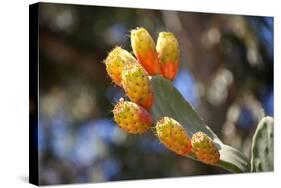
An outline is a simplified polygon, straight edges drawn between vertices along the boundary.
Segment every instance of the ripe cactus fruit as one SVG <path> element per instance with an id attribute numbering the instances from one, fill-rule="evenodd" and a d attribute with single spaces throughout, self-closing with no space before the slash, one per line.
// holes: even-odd
<path id="1" fill-rule="evenodd" d="M 162 119 L 158 121 L 156 125 L 156 129 L 157 135 L 161 143 L 163 143 L 167 148 L 176 153 L 180 155 L 184 156 L 190 153 L 192 149 L 191 147 L 191 143 L 190 139 L 181 124 L 175 120 L 169 117 L 163 117 Z"/>
<path id="2" fill-rule="evenodd" d="M 106 66 L 106 70 L 108 74 L 112 80 L 116 85 L 121 86 L 121 75 L 124 68 L 126 64 L 127 64 L 137 63 L 137 61 L 129 52 L 125 50 L 120 47 L 116 47 L 110 52 L 104 62 Z"/>
<path id="3" fill-rule="evenodd" d="M 148 74 L 147 73 L 139 64 L 128 64 L 124 69 L 122 73 L 122 81 L 123 87 L 127 95 L 130 99 L 132 101 L 142 106 L 147 109 L 148 109 L 152 106 L 153 102 L 153 94 L 151 85 Z"/>
<path id="4" fill-rule="evenodd" d="M 152 75 L 160 74 L 160 65 L 158 57 L 156 50 L 155 43 L 153 39 L 147 30 L 143 28 L 137 28 L 131 31 L 131 45 L 134 53 L 137 58 L 142 65 L 149 74 Z"/>
<path id="5" fill-rule="evenodd" d="M 158 36 L 157 42 L 156 49 L 157 50 L 160 63 L 160 67 L 161 73 L 164 77 L 170 80 L 174 79 L 177 73 L 179 65 L 179 61 L 180 53 L 179 46 L 178 42 L 176 38 L 172 33 L 168 32 L 160 32 Z"/>
<path id="6" fill-rule="evenodd" d="M 192 150 L 198 159 L 199 160 L 204 163 L 209 164 L 215 164 L 219 161 L 220 157 L 220 155 L 217 148 L 212 140 L 209 136 L 202 132 L 196 132 L 192 137 L 191 143 L 192 145 Z"/>
<path id="7" fill-rule="evenodd" d="M 119 102 L 116 105 L 113 110 L 114 118 L 115 122 L 124 130 L 129 133 L 134 134 L 139 134 L 143 133 L 149 129 L 152 125 L 152 118 L 148 111 L 135 103 L 127 101 L 124 101 L 122 97 Z"/>

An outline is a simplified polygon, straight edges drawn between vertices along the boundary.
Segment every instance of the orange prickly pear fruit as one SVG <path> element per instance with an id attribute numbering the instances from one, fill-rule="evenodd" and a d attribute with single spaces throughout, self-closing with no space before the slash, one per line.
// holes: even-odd
<path id="1" fill-rule="evenodd" d="M 137 61 L 129 52 L 125 50 L 120 47 L 116 47 L 110 52 L 104 62 L 106 66 L 106 70 L 108 74 L 112 80 L 116 85 L 121 86 L 121 75 L 125 65 L 130 64 L 137 63 Z"/>
<path id="2" fill-rule="evenodd" d="M 195 155 L 196 155 L 197 159 L 204 163 L 209 164 L 215 164 L 219 161 L 220 157 L 220 156 L 219 152 L 211 138 L 209 136 L 202 132 L 196 132 L 192 137 L 191 143 L 192 145 L 192 150 Z"/>
<path id="3" fill-rule="evenodd" d="M 180 53 L 179 46 L 178 42 L 176 38 L 172 33 L 168 32 L 160 32 L 158 36 L 157 42 L 156 49 L 157 50 L 160 63 L 160 67 L 161 73 L 164 77 L 170 80 L 174 79 L 177 73 L 179 66 L 179 61 Z"/>
<path id="4" fill-rule="evenodd" d="M 162 143 L 170 150 L 180 155 L 184 156 L 190 153 L 192 149 L 191 147 L 191 143 L 190 139 L 181 124 L 172 118 L 168 117 L 163 117 L 162 119 L 158 121 L 156 125 L 156 129 L 157 135 L 161 143 Z"/>
<path id="5" fill-rule="evenodd" d="M 122 84 L 125 91 L 128 97 L 129 97 L 131 101 L 136 103 L 147 109 L 148 109 L 152 106 L 153 102 L 153 93 L 151 84 L 147 72 L 138 64 L 130 64 L 125 67 L 122 73 Z"/>
<path id="6" fill-rule="evenodd" d="M 152 125 L 152 118 L 148 111 L 142 107 L 133 102 L 125 101 L 121 98 L 114 108 L 113 112 L 115 121 L 119 126 L 121 128 L 127 132 L 133 134 L 140 134 L 146 132 Z"/>
<path id="7" fill-rule="evenodd" d="M 155 43 L 151 36 L 147 30 L 143 28 L 137 28 L 131 31 L 131 45 L 134 53 L 138 60 L 145 69 L 149 74 L 150 75 L 155 75 L 160 74 L 160 66 L 157 51 L 156 53 Z"/>

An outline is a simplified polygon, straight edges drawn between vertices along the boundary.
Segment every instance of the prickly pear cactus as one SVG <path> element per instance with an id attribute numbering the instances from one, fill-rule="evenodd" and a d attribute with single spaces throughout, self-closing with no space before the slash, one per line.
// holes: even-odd
<path id="1" fill-rule="evenodd" d="M 273 132 L 273 126 L 274 122 L 272 117 L 264 117 L 259 123 L 257 127 L 256 131 L 253 137 L 252 145 L 251 162 L 251 171 L 254 172 L 258 172 L 273 171 L 274 159 L 274 153 Z"/>
<path id="2" fill-rule="evenodd" d="M 137 64 L 135 59 L 130 54 L 119 48 L 110 53 L 105 62 L 109 76 L 118 85 L 122 85 L 131 102 L 125 103 L 130 105 L 126 107 L 124 102 L 118 103 L 113 110 L 115 122 L 123 129 L 130 133 L 136 134 L 145 132 L 151 127 L 152 121 L 156 122 L 156 130 L 158 139 L 169 149 L 177 154 L 211 165 L 218 166 L 232 172 L 250 172 L 250 164 L 247 158 L 239 151 L 222 143 L 218 137 L 205 123 L 189 103 L 182 96 L 177 89 L 173 87 L 171 80 L 175 77 L 179 67 L 179 47 L 176 38 L 172 33 L 164 32 L 160 32 L 157 42 L 157 50 L 153 40 L 148 31 L 143 28 L 138 28 L 131 31 L 131 42 L 134 54 L 140 64 Z M 193 147 L 190 139 L 194 134 Z M 196 137 L 200 132 L 202 139 Z M 116 59 L 115 51 L 119 53 Z M 158 57 L 162 65 L 160 66 Z M 131 116 L 128 120 L 127 115 Z M 146 120 L 149 116 L 149 121 Z"/>
<path id="3" fill-rule="evenodd" d="M 216 134 L 206 125 L 202 119 L 189 103 L 187 102 L 176 88 L 174 88 L 171 82 L 161 76 L 153 76 L 151 80 L 152 85 L 154 93 L 154 103 L 151 111 L 154 119 L 159 119 L 165 116 L 171 117 L 176 120 L 184 127 L 190 138 L 192 137 L 192 135 L 200 131 L 208 135 L 213 141 L 219 151 L 220 156 L 220 160 L 215 165 L 223 168 L 229 171 L 234 172 L 250 172 L 250 167 L 248 159 L 239 151 L 227 145 L 223 144 Z M 186 155 L 186 157 L 198 160 L 194 155 Z"/>

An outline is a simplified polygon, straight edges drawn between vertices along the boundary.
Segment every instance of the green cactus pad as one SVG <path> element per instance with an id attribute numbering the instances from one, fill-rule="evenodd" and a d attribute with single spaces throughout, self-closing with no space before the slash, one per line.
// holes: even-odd
<path id="1" fill-rule="evenodd" d="M 274 153 L 273 132 L 273 126 L 274 122 L 272 117 L 264 117 L 259 123 L 257 127 L 256 131 L 253 137 L 252 145 L 251 162 L 251 171 L 254 172 L 258 172 L 273 171 L 274 161 Z"/>
<path id="2" fill-rule="evenodd" d="M 194 109 L 183 97 L 178 90 L 174 88 L 171 82 L 161 76 L 153 76 L 151 80 L 154 93 L 154 98 L 155 100 L 151 110 L 154 120 L 156 121 L 165 116 L 172 117 L 182 125 L 188 133 L 191 138 L 195 132 L 201 131 L 208 135 L 215 143 L 220 153 L 220 161 L 214 166 L 218 166 L 232 172 L 250 172 L 250 166 L 248 160 L 242 153 L 235 149 L 222 143 L 222 142 L 214 132 L 206 125 L 202 119 Z M 187 155 L 185 156 L 196 160 L 196 158 L 192 155 Z"/>

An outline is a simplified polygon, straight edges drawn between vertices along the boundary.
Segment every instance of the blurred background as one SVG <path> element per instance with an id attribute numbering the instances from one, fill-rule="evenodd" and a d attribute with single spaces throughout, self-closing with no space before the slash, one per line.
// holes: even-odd
<path id="1" fill-rule="evenodd" d="M 175 34 L 180 44 L 181 50 L 180 70 L 173 84 L 182 94 L 197 110 L 207 123 L 224 142 L 242 151 L 246 156 L 250 157 L 251 138 L 262 112 L 273 117 L 273 17 L 265 17 L 199 13 L 90 6 L 41 3 L 39 7 L 40 32 L 39 43 L 40 49 L 39 66 L 40 86 L 39 97 L 39 163 L 40 185 L 51 184 L 82 183 L 155 178 L 180 177 L 198 175 L 223 174 L 228 173 L 227 171 L 178 156 L 164 148 L 154 136 L 151 131 L 141 136 L 130 135 L 119 129 L 113 121 L 111 110 L 118 99 L 124 95 L 123 91 L 112 84 L 110 79 L 107 75 L 102 61 L 106 58 L 108 52 L 116 46 L 121 46 L 131 52 L 129 36 L 129 31 L 137 27 L 145 27 L 151 34 L 156 41 L 159 31 L 170 31 Z"/>

